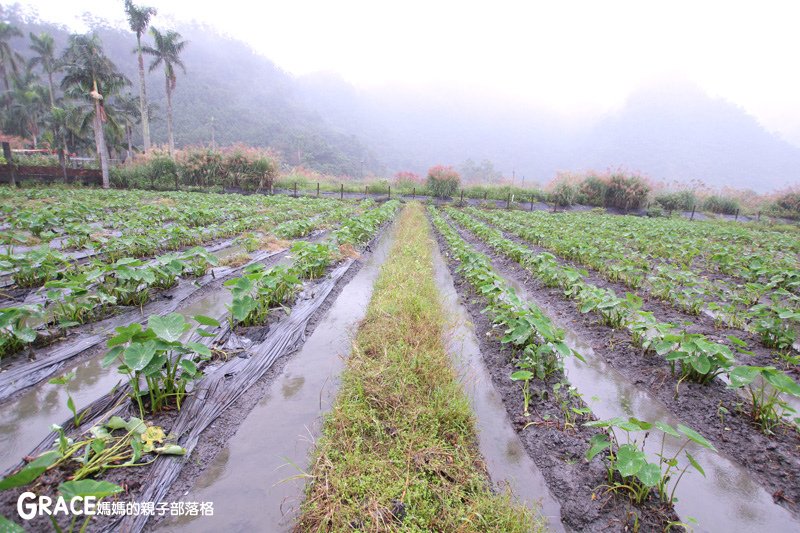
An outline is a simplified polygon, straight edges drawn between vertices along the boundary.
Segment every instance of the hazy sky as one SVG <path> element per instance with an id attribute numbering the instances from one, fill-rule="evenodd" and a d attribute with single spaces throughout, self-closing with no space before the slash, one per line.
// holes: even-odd
<path id="1" fill-rule="evenodd" d="M 431 1 L 407 0 L 399 2 L 340 0 L 244 1 L 206 2 L 202 0 L 139 0 L 160 10 L 154 25 L 169 25 L 170 18 L 208 23 L 248 43 L 291 73 L 300 74 L 323 70 L 339 73 L 343 78 L 361 87 L 402 84 L 407 86 L 464 85 L 509 99 L 527 102 L 571 115 L 603 111 L 619 106 L 636 87 L 676 79 L 694 82 L 712 95 L 730 100 L 757 117 L 768 128 L 800 144 L 800 60 L 800 32 L 797 28 L 800 2 L 634 1 Z M 80 27 L 80 15 L 88 11 L 98 17 L 123 22 L 122 0 L 31 0 L 21 4 L 36 10 L 41 18 Z"/>

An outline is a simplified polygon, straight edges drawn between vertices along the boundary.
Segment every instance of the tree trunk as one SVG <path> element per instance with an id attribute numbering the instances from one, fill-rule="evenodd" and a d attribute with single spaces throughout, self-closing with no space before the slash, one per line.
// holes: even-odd
<path id="1" fill-rule="evenodd" d="M 10 90 L 10 86 L 7 73 L 6 67 L 4 63 L 0 62 L 0 77 L 2 77 L 4 83 L 5 91 L 9 91 Z"/>
<path id="2" fill-rule="evenodd" d="M 132 126 L 127 122 L 125 128 L 126 133 L 127 147 L 127 161 L 132 160 L 133 153 L 132 140 Z"/>
<path id="3" fill-rule="evenodd" d="M 167 123 L 168 141 L 169 155 L 173 158 L 175 149 L 174 146 L 173 125 L 172 112 L 172 102 L 171 97 L 172 89 L 169 76 L 166 76 L 166 86 L 167 108 Z"/>
<path id="4" fill-rule="evenodd" d="M 48 70 L 48 82 L 49 98 L 51 110 L 55 105 L 53 85 L 53 81 L 52 72 Z"/>
<path id="5" fill-rule="evenodd" d="M 99 100 L 95 100 L 94 130 L 95 136 L 96 149 L 100 163 L 102 178 L 102 187 L 107 190 L 110 187 L 109 172 L 108 166 L 109 164 L 101 116 L 101 108 Z"/>
<path id="6" fill-rule="evenodd" d="M 143 138 L 143 151 L 147 153 L 150 149 L 150 135 L 146 87 L 144 66 L 143 55 L 142 57 L 140 36 L 137 33 L 137 42 L 138 64 L 139 73 L 140 95 L 140 110 Z"/>

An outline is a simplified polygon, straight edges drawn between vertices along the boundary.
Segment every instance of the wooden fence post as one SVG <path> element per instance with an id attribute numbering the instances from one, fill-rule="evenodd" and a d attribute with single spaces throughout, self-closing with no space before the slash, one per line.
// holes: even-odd
<path id="1" fill-rule="evenodd" d="M 691 220 L 693 220 L 695 212 L 696 206 L 693 205 L 691 214 L 690 219 Z"/>
<path id="2" fill-rule="evenodd" d="M 738 221 L 739 211 L 739 209 L 737 209 L 735 215 L 735 221 Z"/>
<path id="3" fill-rule="evenodd" d="M 484 194 L 484 201 L 486 201 L 488 197 L 488 191 L 485 191 Z"/>
<path id="4" fill-rule="evenodd" d="M 318 181 L 317 186 L 317 197 L 320 197 L 320 184 Z"/>
<path id="5" fill-rule="evenodd" d="M 510 209 L 511 194 L 509 192 L 507 199 L 507 209 Z"/>
<path id="6" fill-rule="evenodd" d="M 368 194 L 368 185 L 365 185 L 365 199 L 367 198 Z"/>
<path id="7" fill-rule="evenodd" d="M 530 210 L 532 213 L 534 206 L 534 197 L 532 194 L 530 204 Z"/>
<path id="8" fill-rule="evenodd" d="M 757 221 L 760 221 L 761 212 L 759 210 L 757 213 Z"/>
<path id="9" fill-rule="evenodd" d="M 460 202 L 463 206 L 464 198 L 464 192 L 462 188 Z"/>
<path id="10" fill-rule="evenodd" d="M 391 187 L 389 184 L 388 189 L 388 198 L 390 201 L 391 197 Z"/>
<path id="11" fill-rule="evenodd" d="M 3 153 L 4 157 L 8 166 L 10 170 L 10 185 L 15 188 L 16 184 L 15 169 L 14 165 L 10 145 L 7 141 L 2 143 Z"/>
<path id="12" fill-rule="evenodd" d="M 412 199 L 415 199 L 415 187 L 413 187 L 412 190 Z"/>
<path id="13" fill-rule="evenodd" d="M 295 182 L 294 185 L 294 197 L 297 198 L 297 182 Z"/>
<path id="14" fill-rule="evenodd" d="M 343 196 L 344 190 L 343 192 L 344 187 L 342 183 L 341 185 L 340 194 L 340 199 L 343 200 Z"/>
<path id="15" fill-rule="evenodd" d="M 66 155 L 63 148 L 60 148 L 58 151 L 59 162 L 62 168 L 62 171 L 65 184 L 68 183 L 68 179 L 66 167 Z"/>

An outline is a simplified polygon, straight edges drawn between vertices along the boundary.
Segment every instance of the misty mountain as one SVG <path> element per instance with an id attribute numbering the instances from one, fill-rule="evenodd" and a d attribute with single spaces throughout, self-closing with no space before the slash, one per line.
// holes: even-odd
<path id="1" fill-rule="evenodd" d="M 693 86 L 679 83 L 646 88 L 634 93 L 622 107 L 604 115 L 565 119 L 552 111 L 478 92 L 468 87 L 431 87 L 423 89 L 406 87 L 356 88 L 334 73 L 321 73 L 294 78 L 244 43 L 206 26 L 182 25 L 176 28 L 189 43 L 183 56 L 188 72 L 180 72 L 173 102 L 177 145 L 210 143 L 213 125 L 216 143 L 226 145 L 238 142 L 278 149 L 285 164 L 307 166 L 326 172 L 356 176 L 363 171 L 382 176 L 406 169 L 422 174 L 433 164 L 460 165 L 464 160 L 491 161 L 505 176 L 545 184 L 560 171 L 603 170 L 622 167 L 665 181 L 699 179 L 712 186 L 733 186 L 765 192 L 800 182 L 800 149 L 765 130 L 754 117 L 727 101 L 712 98 Z M 93 29 L 102 39 L 108 55 L 133 83 L 129 90 L 138 96 L 134 35 L 125 28 L 114 28 L 101 21 L 92 21 Z M 69 33 L 65 27 L 22 17 L 17 8 L 2 8 L 2 16 L 22 29 L 26 38 L 11 41 L 16 50 L 27 52 L 27 32 L 47 31 L 55 36 L 59 51 L 63 49 Z M 165 107 L 164 75 L 159 69 L 147 76 L 149 100 L 163 111 Z M 154 141 L 165 143 L 167 126 L 162 118 L 151 125 Z"/>

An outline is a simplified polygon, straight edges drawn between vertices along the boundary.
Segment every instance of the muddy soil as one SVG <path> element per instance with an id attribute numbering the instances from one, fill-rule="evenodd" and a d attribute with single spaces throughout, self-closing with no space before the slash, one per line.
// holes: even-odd
<path id="1" fill-rule="evenodd" d="M 608 482 L 605 465 L 598 458 L 589 463 L 584 459 L 591 437 L 598 431 L 581 426 L 589 417 L 579 418 L 574 427 L 562 429 L 562 400 L 569 407 L 581 408 L 587 406 L 575 396 L 559 399 L 552 393 L 552 385 L 565 378 L 562 372 L 552 378 L 545 385 L 532 385 L 531 417 L 523 416 L 523 404 L 520 386 L 508 378 L 517 369 L 512 363 L 512 353 L 500 343 L 500 333 L 482 311 L 486 305 L 485 299 L 476 293 L 456 269 L 458 263 L 449 255 L 447 245 L 436 231 L 436 237 L 455 282 L 457 290 L 474 324 L 476 334 L 480 340 L 480 350 L 494 387 L 501 396 L 508 413 L 525 449 L 544 476 L 551 492 L 561 505 L 561 519 L 566 528 L 577 531 L 623 531 L 633 528 L 636 515 L 639 527 L 646 531 L 661 531 L 667 523 L 679 520 L 674 511 L 655 502 L 642 506 L 635 506 L 626 498 L 616 497 L 604 492 L 602 486 Z"/>
<path id="2" fill-rule="evenodd" d="M 633 345 L 627 332 L 615 330 L 600 323 L 594 315 L 579 313 L 574 302 L 567 300 L 560 289 L 546 287 L 517 263 L 492 251 L 488 246 L 464 229 L 454 225 L 461 235 L 480 252 L 490 257 L 500 275 L 518 278 L 543 307 L 588 341 L 594 350 L 606 354 L 606 362 L 635 384 L 646 389 L 665 404 L 677 416 L 712 442 L 717 449 L 744 467 L 773 496 L 773 500 L 800 517 L 800 434 L 789 428 L 779 429 L 775 435 L 768 436 L 759 431 L 742 408 L 742 398 L 718 381 L 708 385 L 683 382 L 678 389 L 679 395 L 675 397 L 677 381 L 671 373 L 667 361 L 656 355 L 643 355 L 640 349 Z"/>

